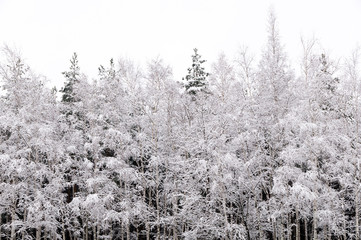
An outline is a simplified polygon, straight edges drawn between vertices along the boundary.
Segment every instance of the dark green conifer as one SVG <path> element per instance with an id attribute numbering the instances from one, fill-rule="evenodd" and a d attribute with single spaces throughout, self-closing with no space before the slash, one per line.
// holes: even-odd
<path id="1" fill-rule="evenodd" d="M 198 51 L 196 47 L 194 50 L 194 55 L 192 55 L 192 67 L 188 68 L 188 73 L 183 81 L 185 81 L 185 88 L 188 93 L 194 95 L 198 92 L 201 91 L 205 91 L 208 85 L 207 78 L 209 75 L 209 73 L 207 73 L 202 65 L 207 60 L 201 60 L 201 55 L 198 54 Z"/>
<path id="2" fill-rule="evenodd" d="M 69 71 L 66 71 L 62 72 L 62 73 L 66 79 L 64 87 L 59 91 L 63 94 L 62 97 L 62 102 L 71 103 L 76 102 L 77 100 L 74 93 L 74 84 L 78 82 L 79 82 L 79 78 L 80 72 L 79 73 L 80 67 L 79 69 L 77 55 L 75 52 L 70 60 L 71 64 Z"/>

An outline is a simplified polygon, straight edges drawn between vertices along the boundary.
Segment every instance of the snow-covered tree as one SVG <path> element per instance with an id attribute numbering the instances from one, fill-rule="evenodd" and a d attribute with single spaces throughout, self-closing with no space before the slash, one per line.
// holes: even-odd
<path id="1" fill-rule="evenodd" d="M 195 95 L 197 92 L 202 91 L 206 91 L 206 90 L 208 86 L 208 81 L 207 77 L 209 76 L 209 73 L 205 72 L 205 69 L 202 64 L 207 60 L 201 60 L 201 55 L 198 54 L 198 50 L 196 47 L 194 50 L 194 55 L 192 55 L 192 66 L 188 69 L 188 73 L 185 78 L 183 78 L 185 89 L 189 94 Z"/>
<path id="2" fill-rule="evenodd" d="M 111 60 L 109 65 L 99 66 L 99 76 L 91 82 L 80 71 L 76 54 L 71 58 L 69 70 L 64 72 L 65 82 L 61 99 L 57 101 L 55 92 L 46 87 L 46 78 L 33 72 L 20 55 L 7 47 L 3 48 L 0 66 L 0 200 L 0 239 L 61 239 L 68 240 L 86 239 L 178 239 L 358 239 L 360 235 L 360 125 L 360 57 L 357 51 L 341 65 L 318 48 L 316 40 L 302 41 L 303 54 L 300 75 L 295 78 L 281 43 L 274 12 L 270 12 L 267 43 L 257 67 L 245 48 L 237 53 L 235 62 L 229 62 L 228 57 L 222 53 L 212 65 L 211 74 L 205 73 L 204 62 L 196 49 L 192 58 L 193 63 L 184 82 L 185 91 L 179 91 L 179 84 L 173 80 L 172 69 L 159 58 L 149 61 L 144 71 L 130 59 Z"/>
<path id="3" fill-rule="evenodd" d="M 71 65 L 69 71 L 65 71 L 63 72 L 62 73 L 66 79 L 65 84 L 65 85 L 60 91 L 62 94 L 62 102 L 72 103 L 77 101 L 77 99 L 74 92 L 74 84 L 75 84 L 79 81 L 80 73 L 80 69 L 78 65 L 78 58 L 76 53 L 73 53 L 73 55 L 70 61 Z"/>

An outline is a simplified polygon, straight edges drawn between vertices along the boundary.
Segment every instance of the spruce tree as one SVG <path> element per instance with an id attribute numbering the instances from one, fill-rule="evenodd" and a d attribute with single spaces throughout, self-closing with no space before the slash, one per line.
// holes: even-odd
<path id="1" fill-rule="evenodd" d="M 76 102 L 76 99 L 74 95 L 74 84 L 79 81 L 80 69 L 78 65 L 77 53 L 76 55 L 75 51 L 70 61 L 71 65 L 69 71 L 66 71 L 62 72 L 62 73 L 66 79 L 65 84 L 65 86 L 59 91 L 63 93 L 62 98 L 62 102 L 71 103 Z"/>
<path id="2" fill-rule="evenodd" d="M 198 51 L 196 47 L 194 50 L 194 55 L 192 55 L 192 67 L 188 68 L 188 73 L 183 81 L 187 81 L 185 83 L 185 88 L 188 93 L 194 95 L 199 91 L 204 91 L 207 87 L 208 83 L 206 78 L 210 75 L 207 73 L 202 65 L 207 60 L 201 60 L 201 55 L 198 54 Z"/>

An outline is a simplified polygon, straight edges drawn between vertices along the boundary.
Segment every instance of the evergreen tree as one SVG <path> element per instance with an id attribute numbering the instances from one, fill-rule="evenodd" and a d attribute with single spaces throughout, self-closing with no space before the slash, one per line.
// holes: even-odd
<path id="1" fill-rule="evenodd" d="M 74 92 L 74 84 L 79 81 L 79 75 L 80 75 L 79 71 L 80 69 L 78 65 L 78 60 L 77 55 L 74 51 L 74 53 L 71 60 L 70 59 L 71 64 L 70 69 L 71 70 L 62 72 L 62 73 L 66 79 L 65 86 L 59 91 L 63 93 L 62 98 L 62 102 L 72 103 L 77 101 L 76 100 L 76 99 L 73 92 Z"/>
<path id="2" fill-rule="evenodd" d="M 325 54 L 321 54 L 319 61 L 320 65 L 318 74 L 316 76 L 316 83 L 318 90 L 316 93 L 315 98 L 323 112 L 335 112 L 333 111 L 339 112 L 339 109 L 335 109 L 337 106 L 337 98 L 338 92 L 339 78 L 333 76 L 335 69 L 335 64 L 332 63 Z"/>
<path id="3" fill-rule="evenodd" d="M 198 54 L 198 50 L 196 47 L 194 50 L 194 55 L 192 55 L 192 67 L 188 68 L 188 73 L 183 81 L 185 80 L 186 81 L 185 86 L 186 91 L 190 94 L 194 95 L 199 91 L 204 91 L 208 85 L 207 78 L 209 75 L 209 73 L 207 73 L 202 65 L 206 60 L 201 60 L 201 55 Z"/>

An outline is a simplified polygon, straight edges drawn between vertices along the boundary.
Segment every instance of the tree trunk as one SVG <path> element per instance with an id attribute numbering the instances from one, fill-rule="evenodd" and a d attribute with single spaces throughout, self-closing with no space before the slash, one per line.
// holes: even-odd
<path id="1" fill-rule="evenodd" d="M 96 236 L 97 232 L 96 226 L 94 223 L 93 228 L 93 239 L 96 240 L 97 240 L 97 234 Z"/>
<path id="2" fill-rule="evenodd" d="M 183 234 L 185 231 L 185 222 L 182 222 L 180 235 L 184 235 Z"/>
<path id="3" fill-rule="evenodd" d="M 159 162 L 157 162 L 156 165 L 156 185 L 155 189 L 156 197 L 156 205 L 157 223 L 157 234 L 156 239 L 159 240 L 160 238 L 160 218 L 159 199 Z M 156 127 L 153 120 L 152 125 L 152 140 L 154 143 L 154 148 L 157 152 L 158 146 L 156 128 Z M 158 155 L 156 152 L 156 157 L 158 157 Z"/>
<path id="4" fill-rule="evenodd" d="M 356 229 L 356 239 L 360 239 L 359 228 L 359 214 L 358 199 L 358 191 L 356 192 L 355 201 L 355 215 L 356 227 L 355 225 Z"/>
<path id="5" fill-rule="evenodd" d="M 273 239 L 277 239 L 277 221 L 273 219 L 272 219 L 273 233 Z"/>
<path id="6" fill-rule="evenodd" d="M 124 224 L 122 220 L 121 225 L 121 239 L 124 240 Z"/>
<path id="7" fill-rule="evenodd" d="M 173 214 L 175 217 L 177 214 L 177 197 L 173 196 L 172 198 L 172 202 Z M 174 224 L 173 222 L 173 226 L 172 229 L 173 227 L 172 233 L 173 231 L 173 238 L 174 240 L 178 240 L 177 227 L 177 221 L 175 220 Z M 178 191 L 177 184 L 175 183 L 176 188 L 175 186 L 174 193 L 176 194 Z M 176 220 L 176 217 L 175 218 Z"/>
<path id="8" fill-rule="evenodd" d="M 143 201 L 146 205 L 146 193 L 147 195 L 146 189 L 147 189 L 145 177 L 143 177 L 142 178 L 143 191 L 142 193 L 143 197 Z M 143 158 L 144 160 L 143 153 L 143 149 L 142 144 L 140 144 L 141 154 L 140 152 L 141 158 L 141 169 L 143 176 L 145 175 L 145 172 Z M 146 227 L 145 225 L 146 231 L 146 239 L 149 240 L 150 240 L 150 229 L 148 221 L 148 219 L 146 219 Z M 151 201 L 149 198 L 149 206 Z"/>
<path id="9" fill-rule="evenodd" d="M 15 227 L 15 220 L 16 212 L 15 214 L 16 209 L 14 208 L 16 208 L 15 203 L 12 209 L 11 216 L 12 221 L 11 219 L 11 240 L 15 240 L 16 235 L 15 230 L 16 230 Z"/>
<path id="10" fill-rule="evenodd" d="M 146 240 L 150 240 L 150 229 L 148 221 L 146 224 Z"/>
<path id="11" fill-rule="evenodd" d="M 130 237 L 130 226 L 129 221 L 126 225 L 127 230 L 126 228 L 127 234 L 127 240 L 131 240 Z"/>
<path id="12" fill-rule="evenodd" d="M 300 221 L 299 216 L 298 205 L 296 208 L 296 240 L 300 240 Z"/>
<path id="13" fill-rule="evenodd" d="M 257 218 L 258 222 L 258 233 L 259 231 L 258 235 L 259 233 L 259 239 L 263 239 L 262 228 L 260 218 L 260 213 L 258 207 L 257 210 L 257 216 L 258 220 Z"/>
<path id="14" fill-rule="evenodd" d="M 346 235 L 347 237 L 346 232 L 347 234 L 346 229 L 346 219 L 344 219 L 343 224 L 344 222 L 343 233 L 343 239 L 346 239 Z"/>
<path id="15" fill-rule="evenodd" d="M 24 217 L 23 222 L 26 223 L 27 219 L 26 221 L 27 217 L 27 212 L 25 208 L 24 213 Z M 25 238 L 25 234 L 26 230 L 25 228 L 22 232 L 22 240 L 26 239 Z M 0 234 L 0 240 L 1 238 L 1 232 Z M 0 221 L 0 225 L 1 227 L 1 223 Z M 1 218 L 0 220 L 1 222 Z"/>
<path id="16" fill-rule="evenodd" d="M 64 217 L 62 217 L 62 236 L 63 240 L 66 240 L 65 230 Z"/>
<path id="17" fill-rule="evenodd" d="M 316 211 L 317 211 L 316 200 L 314 200 L 313 203 L 313 240 L 317 240 L 317 226 Z"/>
<path id="18" fill-rule="evenodd" d="M 305 233 L 305 240 L 308 240 L 308 225 L 307 227 L 308 223 L 306 218 L 304 221 Z"/>
<path id="19" fill-rule="evenodd" d="M 157 162 L 156 169 L 156 190 L 155 188 L 156 192 L 156 205 L 157 221 L 157 238 L 155 239 L 159 240 L 160 238 L 160 219 L 159 202 L 159 171 L 158 164 Z"/>
<path id="20" fill-rule="evenodd" d="M 233 203 L 233 201 L 230 206 L 232 210 L 230 214 L 230 221 L 229 219 L 231 226 L 233 226 L 234 220 L 235 211 L 236 211 L 234 206 Z M 230 236 L 230 240 L 233 240 L 233 231 L 231 228 Z M 244 225 L 245 227 L 246 223 L 245 225 L 244 220 L 242 217 L 242 225 Z"/>
<path id="21" fill-rule="evenodd" d="M 110 228 L 109 233 L 110 237 L 108 238 L 111 240 L 113 239 L 113 232 L 114 234 L 113 229 L 113 223 L 114 222 L 110 221 Z"/>
<path id="22" fill-rule="evenodd" d="M 292 227 L 291 218 L 291 214 L 287 214 L 287 239 L 290 240 L 292 239 L 292 232 L 291 225 Z"/>
<path id="23" fill-rule="evenodd" d="M 36 240 L 40 240 L 41 238 L 41 227 L 37 227 L 36 232 Z"/>
<path id="24" fill-rule="evenodd" d="M 85 240 L 88 240 L 88 219 L 86 216 L 85 222 L 86 220 L 85 229 Z"/>
<path id="25" fill-rule="evenodd" d="M 163 240 L 167 239 L 167 226 L 166 223 L 163 227 Z"/>
<path id="26" fill-rule="evenodd" d="M 281 217 L 280 220 L 280 225 L 279 223 L 280 229 L 280 240 L 284 240 L 284 232 L 283 221 L 283 217 Z"/>
<path id="27" fill-rule="evenodd" d="M 224 186 L 223 188 L 222 195 L 223 195 L 222 200 L 223 209 L 224 219 L 224 225 L 225 229 L 227 229 L 228 223 L 227 217 L 226 202 L 224 190 Z M 226 233 L 225 239 L 227 240 L 228 238 L 228 232 L 227 230 L 225 231 Z"/>
<path id="28" fill-rule="evenodd" d="M 173 225 L 173 238 L 174 240 L 178 240 L 177 230 L 175 225 Z"/>

